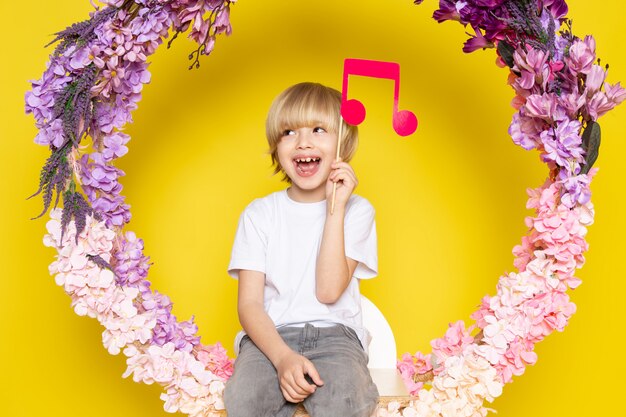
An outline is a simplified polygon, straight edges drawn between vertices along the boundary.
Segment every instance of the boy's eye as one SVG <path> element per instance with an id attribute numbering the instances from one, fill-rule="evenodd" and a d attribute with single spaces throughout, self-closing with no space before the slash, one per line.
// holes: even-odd
<path id="1" fill-rule="evenodd" d="M 286 129 L 285 131 L 284 129 L 282 136 L 288 136 L 296 134 L 294 130 Z"/>
<path id="2" fill-rule="evenodd" d="M 324 133 L 327 131 L 324 128 L 320 127 L 315 127 L 313 130 L 314 133 Z"/>

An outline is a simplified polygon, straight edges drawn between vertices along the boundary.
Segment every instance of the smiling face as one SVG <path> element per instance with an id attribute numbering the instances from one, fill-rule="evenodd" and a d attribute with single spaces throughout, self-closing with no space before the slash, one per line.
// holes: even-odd
<path id="1" fill-rule="evenodd" d="M 309 193 L 306 197 L 318 198 L 310 201 L 319 201 L 323 199 L 324 183 L 330 171 L 330 165 L 335 158 L 341 103 L 341 93 L 335 89 L 315 83 L 300 83 L 288 88 L 275 99 L 269 111 L 266 123 L 266 131 L 269 147 L 269 152 L 275 165 L 275 173 L 283 173 L 284 180 L 295 185 L 289 192 L 312 190 L 321 187 L 322 195 Z M 344 123 L 341 151 L 342 160 L 349 162 L 355 152 L 358 139 L 358 128 Z M 333 148 L 327 156 L 328 146 Z M 307 161 L 308 157 L 316 159 Z"/>
<path id="2" fill-rule="evenodd" d="M 307 202 L 322 201 L 325 197 L 325 184 L 331 170 L 331 165 L 336 156 L 337 134 L 328 131 L 328 129 L 321 126 L 307 126 L 291 129 L 286 129 L 277 146 L 277 153 L 278 161 L 284 173 L 290 180 L 292 185 L 289 191 L 290 197 L 296 201 Z"/>

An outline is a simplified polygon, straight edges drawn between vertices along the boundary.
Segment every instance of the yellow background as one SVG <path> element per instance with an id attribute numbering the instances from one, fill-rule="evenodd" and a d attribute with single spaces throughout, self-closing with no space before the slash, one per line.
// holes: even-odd
<path id="1" fill-rule="evenodd" d="M 297 81 L 314 80 L 339 88 L 344 57 L 397 61 L 402 68 L 400 107 L 415 111 L 421 123 L 416 133 L 406 139 L 396 136 L 391 127 L 391 81 L 352 78 L 350 95 L 362 98 L 369 115 L 361 126 L 361 144 L 353 165 L 360 179 L 358 193 L 368 198 L 377 209 L 380 268 L 379 278 L 363 284 L 363 292 L 381 308 L 395 332 L 399 352 L 429 351 L 429 341 L 444 334 L 448 322 L 468 318 L 483 295 L 494 292 L 498 276 L 513 269 L 511 250 L 525 232 L 525 188 L 540 186 L 547 172 L 537 155 L 514 146 L 506 131 L 513 111 L 509 104 L 513 91 L 506 85 L 507 71 L 494 66 L 494 51 L 462 54 L 463 28 L 455 23 L 438 24 L 430 17 L 438 2 L 430 0 L 418 7 L 408 0 L 378 1 L 239 1 L 232 9 L 233 36 L 219 39 L 215 51 L 198 70 L 187 71 L 187 56 L 195 45 L 183 37 L 151 58 L 152 80 L 129 128 L 131 152 L 118 163 L 128 176 L 121 180 L 134 217 L 128 228 L 144 239 L 153 264 L 149 277 L 155 288 L 173 298 L 176 314 L 184 320 L 195 314 L 204 343 L 223 342 L 232 356 L 232 340 L 238 327 L 235 311 L 236 283 L 225 272 L 239 212 L 254 198 L 284 187 L 277 177 L 272 177 L 265 146 L 263 122 L 270 102 L 277 93 Z M 124 358 L 110 356 L 102 346 L 98 322 L 75 315 L 66 296 L 46 270 L 55 252 L 42 246 L 46 219 L 28 220 L 41 211 L 41 199 L 25 200 L 36 188 L 39 172 L 49 152 L 32 142 L 36 132 L 32 117 L 23 115 L 23 94 L 30 86 L 26 80 L 39 78 L 51 49 L 43 49 L 53 33 L 86 17 L 91 8 L 88 0 L 65 0 L 46 2 L 2 2 L 0 8 L 5 26 L 0 81 L 1 192 L 0 225 L 1 409 L 4 416 L 164 416 L 158 388 L 123 380 Z M 501 416 L 553 416 L 614 415 L 622 402 L 625 370 L 623 330 L 624 303 L 624 156 L 626 152 L 626 105 L 602 118 L 603 142 L 593 188 L 597 219 L 589 234 L 588 265 L 578 274 L 585 282 L 572 296 L 579 309 L 564 334 L 555 334 L 537 346 L 538 364 L 505 388 L 505 394 L 493 404 Z M 599 56 L 611 66 L 609 81 L 626 81 L 626 4 L 616 0 L 599 2 L 569 1 L 575 34 L 596 36 Z"/>

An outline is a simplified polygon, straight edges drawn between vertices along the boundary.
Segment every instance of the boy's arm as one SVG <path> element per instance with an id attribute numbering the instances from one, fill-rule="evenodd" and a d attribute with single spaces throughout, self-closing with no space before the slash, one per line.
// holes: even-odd
<path id="1" fill-rule="evenodd" d="M 344 162 L 336 162 L 332 164 L 333 170 L 329 176 L 326 187 L 327 205 L 327 211 L 320 249 L 316 265 L 316 296 L 319 301 L 326 304 L 331 304 L 336 302 L 346 289 L 359 262 L 345 256 L 344 229 L 344 220 L 347 203 L 358 182 L 354 172 L 350 165 Z M 337 183 L 334 212 L 330 215 L 333 183 Z"/>
<path id="2" fill-rule="evenodd" d="M 264 295 L 265 276 L 261 271 L 239 270 L 238 313 L 241 324 L 246 333 L 276 368 L 282 393 L 287 401 L 297 403 L 302 401 L 314 392 L 317 386 L 322 386 L 323 382 L 313 364 L 307 359 L 290 349 L 279 335 L 272 320 L 265 311 L 263 303 Z M 305 375 L 309 376 L 316 385 L 310 384 L 305 380 Z"/>

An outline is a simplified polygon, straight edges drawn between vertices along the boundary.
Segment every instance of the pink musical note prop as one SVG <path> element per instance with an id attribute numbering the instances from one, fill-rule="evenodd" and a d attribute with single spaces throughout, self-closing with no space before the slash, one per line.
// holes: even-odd
<path id="1" fill-rule="evenodd" d="M 394 95 L 392 121 L 393 128 L 399 136 L 407 136 L 415 132 L 419 123 L 414 113 L 408 110 L 399 110 L 398 102 L 399 96 L 400 68 L 399 63 L 358 59 L 345 59 L 344 66 L 341 105 L 341 116 L 348 124 L 355 125 L 362 123 L 365 118 L 366 112 L 365 108 L 361 102 L 355 99 L 347 100 L 348 83 L 349 75 L 354 75 L 394 80 Z M 340 155 L 343 124 L 340 119 L 336 160 L 338 162 Z M 333 183 L 333 187 L 331 208 L 330 213 L 334 213 L 335 202 L 337 183 Z"/>
<path id="2" fill-rule="evenodd" d="M 415 132 L 418 124 L 418 120 L 414 113 L 408 110 L 399 110 L 398 104 L 399 94 L 400 68 L 399 63 L 358 59 L 345 59 L 344 66 L 342 93 L 341 115 L 348 124 L 355 125 L 360 124 L 365 118 L 366 112 L 365 108 L 361 102 L 355 99 L 347 100 L 348 82 L 349 75 L 355 75 L 394 80 L 394 87 L 392 125 L 396 133 L 401 136 L 407 136 Z"/>

